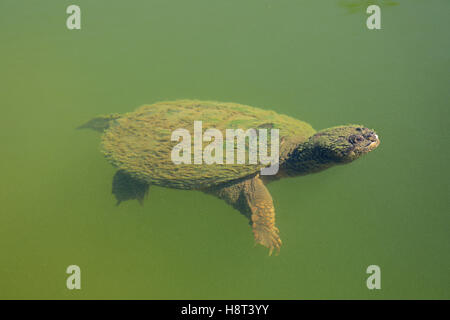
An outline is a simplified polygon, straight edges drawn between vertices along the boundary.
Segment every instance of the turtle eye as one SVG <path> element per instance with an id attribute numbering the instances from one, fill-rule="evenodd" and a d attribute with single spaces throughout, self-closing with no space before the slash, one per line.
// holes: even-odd
<path id="1" fill-rule="evenodd" d="M 364 140 L 364 137 L 361 135 L 353 135 L 349 137 L 349 141 L 353 144 L 360 142 Z"/>

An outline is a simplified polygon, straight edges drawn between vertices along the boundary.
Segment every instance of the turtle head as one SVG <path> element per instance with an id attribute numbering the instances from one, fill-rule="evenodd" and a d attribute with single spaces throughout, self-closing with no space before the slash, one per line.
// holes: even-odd
<path id="1" fill-rule="evenodd" d="M 318 132 L 310 137 L 307 141 L 301 143 L 294 148 L 287 158 L 284 164 L 284 171 L 290 176 L 302 175 L 315 172 L 321 171 L 337 164 L 343 164 L 351 162 L 357 159 L 363 155 L 373 150 L 378 146 L 380 142 L 376 133 L 372 130 L 359 125 L 348 125 L 329 128 Z"/>
<path id="2" fill-rule="evenodd" d="M 378 135 L 372 130 L 360 125 L 349 125 L 345 126 L 339 126 L 323 130 L 317 133 L 310 138 L 310 142 L 323 157 L 337 164 L 349 163 L 357 159 L 363 155 L 377 148 L 380 142 Z"/>

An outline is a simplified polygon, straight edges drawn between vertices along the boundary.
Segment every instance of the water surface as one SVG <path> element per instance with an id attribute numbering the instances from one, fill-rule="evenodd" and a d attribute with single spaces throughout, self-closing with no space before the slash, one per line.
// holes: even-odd
<path id="1" fill-rule="evenodd" d="M 65 27 L 66 9 L 72 1 L 0 1 L 1 136 L 0 181 L 0 298 L 47 298 L 248 299 L 385 299 L 450 298 L 449 173 L 449 18 L 450 2 L 445 0 L 398 0 L 396 6 L 382 6 L 382 31 L 367 31 L 365 7 L 353 0 L 359 10 L 350 12 L 340 1 L 233 0 L 149 1 L 76 1 L 82 11 L 82 30 L 70 31 Z M 191 98 L 236 102 L 273 110 L 304 120 L 318 129 L 349 123 L 360 123 L 377 130 L 382 140 L 379 148 L 359 161 L 313 175 L 271 183 L 268 187 L 275 201 L 278 225 L 284 243 L 279 257 L 269 257 L 265 248 L 253 245 L 252 233 L 245 218 L 222 201 L 199 192 L 152 187 L 143 207 L 136 201 L 116 206 L 110 190 L 114 169 L 100 154 L 98 133 L 73 129 L 99 113 L 128 112 L 143 104 L 180 98 Z M 82 291 L 68 291 L 65 285 L 65 270 L 70 263 L 82 267 Z M 366 286 L 366 268 L 373 263 L 382 269 L 382 290 L 369 291 Z"/>

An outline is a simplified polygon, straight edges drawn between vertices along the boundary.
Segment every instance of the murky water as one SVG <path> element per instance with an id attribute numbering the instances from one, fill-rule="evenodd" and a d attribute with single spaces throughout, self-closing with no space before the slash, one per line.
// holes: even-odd
<path id="1" fill-rule="evenodd" d="M 73 2 L 1 0 L 0 5 L 0 104 L 1 169 L 0 174 L 0 298 L 202 298 L 309 299 L 322 298 L 450 298 L 449 169 L 449 19 L 450 2 L 446 0 L 398 0 L 396 5 L 381 5 L 383 30 L 369 31 L 366 27 L 366 1 L 353 1 L 349 8 L 341 1 L 202 0 L 180 1 L 94 1 L 78 0 L 82 13 L 82 29 L 70 31 L 66 29 L 66 7 Z M 253 245 L 252 233 L 245 217 L 219 199 L 194 191 L 183 191 L 153 187 L 143 207 L 136 201 L 116 205 L 110 188 L 115 169 L 100 155 L 98 133 L 73 129 L 97 114 L 131 111 L 143 104 L 180 98 L 191 98 L 236 102 L 273 110 L 310 122 L 316 130 L 345 123 L 361 123 L 378 131 L 382 145 L 363 159 L 313 175 L 274 182 L 268 186 L 275 202 L 278 226 L 284 243 L 280 255 L 269 257 L 265 248 Z M 82 269 L 82 290 L 66 290 L 66 268 L 73 263 Z M 382 290 L 367 290 L 366 267 L 373 264 L 381 266 Z"/>

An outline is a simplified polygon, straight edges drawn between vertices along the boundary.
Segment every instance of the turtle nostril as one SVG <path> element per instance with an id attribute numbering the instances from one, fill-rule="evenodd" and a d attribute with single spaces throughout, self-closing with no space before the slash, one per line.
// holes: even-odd
<path id="1" fill-rule="evenodd" d="M 377 141 L 379 139 L 377 134 L 375 132 L 371 132 L 366 136 L 366 140 L 367 139 L 373 142 Z"/>

